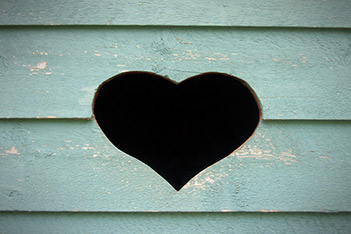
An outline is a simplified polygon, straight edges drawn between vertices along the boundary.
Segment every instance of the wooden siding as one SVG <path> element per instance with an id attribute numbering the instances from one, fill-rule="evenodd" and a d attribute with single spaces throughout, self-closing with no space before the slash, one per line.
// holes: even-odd
<path id="1" fill-rule="evenodd" d="M 349 159 L 351 150 L 351 123 L 347 121 L 276 121 L 262 122 L 253 138 L 238 151 L 205 170 L 188 183 L 184 188 L 177 192 L 162 178 L 146 165 L 116 149 L 105 137 L 94 121 L 64 120 L 1 120 L 0 126 L 2 130 L 0 176 L 3 180 L 0 206 L 1 210 L 60 211 L 199 211 L 253 211 L 266 210 L 289 211 L 351 211 L 351 181 L 345 178 L 351 178 L 351 163 Z"/>
<path id="2" fill-rule="evenodd" d="M 4 0 L 0 6 L 0 233 L 274 233 L 349 233 L 351 229 L 351 154 L 351 0 L 319 0 L 303 1 L 297 0 L 242 1 L 238 0 L 120 1 L 104 0 L 100 1 Z M 92 117 L 92 101 L 95 90 L 105 80 L 121 72 L 134 70 L 151 71 L 178 81 L 203 72 L 213 71 L 229 73 L 247 81 L 256 92 L 263 106 L 263 118 L 255 135 L 237 151 L 200 173 L 178 192 L 146 165 L 115 148 L 103 134 Z"/>
<path id="3" fill-rule="evenodd" d="M 171 25 L 186 26 L 190 25 L 207 26 L 257 26 L 280 27 L 306 27 L 349 28 L 351 24 L 350 14 L 351 10 L 351 2 L 347 0 L 274 0 L 267 1 L 255 0 L 222 0 L 218 1 L 206 0 L 190 0 L 168 1 L 151 0 L 147 1 L 125 0 L 121 1 L 107 0 L 96 1 L 92 0 L 77 1 L 65 0 L 6 0 L 1 2 L 0 11 L 0 25 L 116 25 Z"/>
<path id="4" fill-rule="evenodd" d="M 281 233 L 314 234 L 349 233 L 344 231 L 351 230 L 350 214 L 346 213 L 306 213 L 302 214 L 296 213 L 70 213 L 33 213 L 7 212 L 0 216 L 0 221 L 3 225 L 0 228 L 0 232 L 7 233 L 50 233 L 54 234 L 71 233 L 85 233 L 89 234 L 104 233 L 167 233 L 186 234 L 191 233 L 212 234 L 245 233 L 249 234 L 256 233 L 262 234 Z"/>
<path id="5" fill-rule="evenodd" d="M 288 29 L 254 28 L 214 28 L 125 27 L 5 27 L 0 30 L 1 37 L 0 48 L 1 87 L 0 98 L 8 101 L 0 103 L 0 118 L 90 118 L 92 114 L 92 100 L 97 87 L 105 80 L 123 71 L 132 70 L 152 71 L 178 81 L 203 72 L 213 71 L 229 73 L 245 80 L 253 87 L 263 105 L 263 119 L 312 119 L 351 120 L 351 84 L 350 79 L 351 55 L 351 30 L 341 29 Z"/>

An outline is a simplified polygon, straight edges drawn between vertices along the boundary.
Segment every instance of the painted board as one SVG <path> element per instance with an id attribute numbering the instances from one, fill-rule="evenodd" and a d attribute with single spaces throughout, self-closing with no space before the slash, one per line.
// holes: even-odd
<path id="1" fill-rule="evenodd" d="M 194 212 L 201 211 L 218 212 L 222 211 L 235 212 L 240 211 L 247 212 L 264 210 L 269 211 L 290 211 L 333 212 L 351 211 L 351 165 L 350 160 L 351 144 L 351 121 L 263 121 L 254 136 L 236 152 L 203 171 L 178 192 L 147 166 L 134 158 L 116 149 L 105 137 L 94 121 L 72 120 L 46 120 L 0 120 L 0 211 L 106 211 L 110 212 L 149 211 L 179 212 L 184 211 Z"/>
<path id="2" fill-rule="evenodd" d="M 116 1 L 112 0 L 103 0 L 99 1 L 89 0 L 81 1 L 59 0 L 21 0 L 11 1 L 7 0 L 1 2 L 0 11 L 0 25 L 150 25 L 203 26 L 229 26 L 302 27 L 351 28 L 351 2 L 347 0 L 328 1 L 324 0 L 271 0 L 267 1 L 253 0 L 247 0 L 243 4 L 242 0 L 223 0 L 219 1 L 201 0 L 160 1 L 154 0 L 145 1 L 123 0 Z"/>
<path id="3" fill-rule="evenodd" d="M 0 102 L 0 118 L 90 118 L 92 114 L 92 102 L 95 91 L 104 80 L 125 71 L 151 71 L 178 81 L 205 72 L 213 71 L 231 74 L 247 81 L 256 92 L 263 105 L 263 119 L 298 119 L 351 120 L 351 78 L 350 74 L 351 60 L 351 31 L 344 29 L 319 29 L 225 28 L 129 27 L 95 27 L 5 27 L 0 29 L 0 99 L 5 101 Z"/>
<path id="4" fill-rule="evenodd" d="M 50 233 L 55 234 L 68 233 L 85 233 L 89 234 L 102 233 L 121 233 L 125 234 L 132 233 L 176 233 L 180 234 L 195 233 L 213 233 L 224 234 L 231 233 L 246 234 L 258 233 L 262 234 L 281 233 L 318 234 L 328 234 L 333 233 L 348 234 L 351 229 L 351 215 L 348 213 L 328 213 L 324 214 L 320 213 L 133 213 L 51 213 L 45 212 L 41 213 L 33 212 L 4 212 L 0 214 L 0 233 Z"/>

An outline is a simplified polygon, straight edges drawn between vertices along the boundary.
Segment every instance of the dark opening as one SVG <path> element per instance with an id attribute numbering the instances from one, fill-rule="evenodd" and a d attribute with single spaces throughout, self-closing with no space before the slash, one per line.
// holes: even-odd
<path id="1" fill-rule="evenodd" d="M 248 140 L 257 127 L 261 117 L 261 109 L 256 95 L 246 82 L 233 76 L 221 73 L 206 73 L 195 76 L 178 83 L 162 76 L 147 72 L 126 72 L 118 75 L 104 82 L 99 88 L 95 96 L 93 111 L 98 124 L 110 141 L 120 150 L 140 160 L 152 168 L 172 185 L 176 190 L 180 190 L 189 180 L 201 171 L 230 154 Z"/>

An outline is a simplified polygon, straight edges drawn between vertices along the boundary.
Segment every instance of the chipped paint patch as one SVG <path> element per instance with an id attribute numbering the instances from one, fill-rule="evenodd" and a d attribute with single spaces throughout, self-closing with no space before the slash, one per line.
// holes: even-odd
<path id="1" fill-rule="evenodd" d="M 21 65 L 24 67 L 28 67 L 29 68 L 31 73 L 29 74 L 30 76 L 34 75 L 38 75 L 39 73 L 45 75 L 51 75 L 52 73 L 51 68 L 48 68 L 48 63 L 44 61 L 42 62 L 40 62 L 33 66 L 29 64 L 25 64 Z"/>
<path id="2" fill-rule="evenodd" d="M 51 51 L 45 52 L 47 51 L 41 51 L 36 50 L 36 51 L 31 53 L 34 55 L 50 55 L 48 54 L 52 52 Z"/>
<path id="3" fill-rule="evenodd" d="M 47 66 L 47 62 L 40 62 L 34 67 L 32 68 L 34 69 L 45 69 Z"/>
<path id="4" fill-rule="evenodd" d="M 296 155 L 292 154 L 292 149 L 289 149 L 289 150 L 285 152 L 281 152 L 280 157 L 281 155 L 280 160 L 284 161 L 295 162 L 299 162 L 296 159 Z"/>
<path id="5" fill-rule="evenodd" d="M 183 188 L 191 189 L 191 191 L 204 190 L 205 190 L 207 186 L 215 183 L 218 181 L 222 180 L 222 178 L 230 176 L 228 174 L 222 173 L 213 173 L 212 171 L 205 173 L 205 171 L 203 171 L 198 174 L 187 183 Z"/>
<path id="6" fill-rule="evenodd" d="M 94 147 L 82 147 L 83 150 L 94 149 Z"/>
<path id="7" fill-rule="evenodd" d="M 17 149 L 13 146 L 13 148 L 12 146 L 10 150 L 5 150 L 5 153 L 8 154 L 13 154 L 20 155 L 20 154 Z"/>
<path id="8" fill-rule="evenodd" d="M 190 45 L 194 44 L 191 42 L 187 42 L 186 40 L 178 38 L 176 38 L 178 44 L 183 44 Z"/>
<path id="9" fill-rule="evenodd" d="M 262 149 L 255 146 L 247 145 L 243 145 L 238 151 L 234 151 L 231 155 L 232 155 L 236 156 L 239 160 L 243 160 L 247 158 L 251 158 L 261 160 L 278 160 L 284 162 L 285 165 L 291 165 L 291 163 L 297 163 L 297 156 L 293 154 L 293 150 L 291 149 L 281 152 L 277 152 L 273 151 L 270 149 Z M 266 139 L 267 142 L 271 139 Z"/>
<path id="10" fill-rule="evenodd" d="M 209 61 L 216 61 L 216 58 L 207 57 L 205 58 Z"/>
<path id="11" fill-rule="evenodd" d="M 232 154 L 230 155 L 235 155 L 236 157 L 240 159 L 247 158 L 266 159 L 271 159 L 269 158 L 274 157 L 271 150 L 269 150 L 261 149 L 255 146 L 248 146 L 244 145 L 240 150 L 236 151 Z"/>
<path id="12" fill-rule="evenodd" d="M 200 57 L 200 54 L 197 53 L 192 51 L 193 50 L 186 50 L 185 57 L 186 60 L 194 60 Z"/>

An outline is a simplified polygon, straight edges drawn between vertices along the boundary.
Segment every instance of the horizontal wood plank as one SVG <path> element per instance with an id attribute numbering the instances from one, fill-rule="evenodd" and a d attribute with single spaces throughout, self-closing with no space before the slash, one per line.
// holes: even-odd
<path id="1" fill-rule="evenodd" d="M 79 1 L 61 0 L 22 0 L 10 1 L 2 1 L 0 8 L 0 25 L 148 25 L 211 26 L 215 25 L 224 26 L 255 26 L 278 27 L 308 27 L 351 28 L 351 2 L 347 0 L 336 0 L 332 1 L 320 0 L 271 0 L 267 1 L 253 0 L 223 0 L 219 1 L 199 0 L 161 1 L 155 0 L 143 1 L 125 0 L 121 1 L 107 0 L 96 1 L 92 0 Z"/>
<path id="2" fill-rule="evenodd" d="M 201 172 L 178 192 L 146 165 L 112 146 L 94 121 L 64 120 L 0 120 L 0 211 L 118 211 L 226 211 L 230 212 L 243 211 L 316 211 L 328 212 L 351 211 L 351 180 L 351 164 L 350 160 L 351 144 L 351 121 L 263 121 L 254 136 L 241 148 L 230 156 Z"/>
<path id="3" fill-rule="evenodd" d="M 261 233 L 259 234 L 284 233 L 315 234 L 328 234 L 333 233 L 348 234 L 351 229 L 351 213 L 329 213 L 325 214 L 321 213 L 35 213 L 7 212 L 0 214 L 0 231 L 3 233 L 47 233 L 58 234 L 85 233 L 89 234 L 102 233 L 122 233 L 126 234 L 145 233 L 175 233 L 179 234 L 194 233 L 213 233 L 224 234 L 231 233 L 244 234 Z"/>
<path id="4" fill-rule="evenodd" d="M 149 71 L 168 76 L 172 79 L 179 81 L 200 73 L 212 71 L 229 73 L 247 81 L 256 92 L 263 105 L 263 119 L 336 119 L 340 120 L 351 119 L 351 78 L 350 74 L 351 62 L 351 31 L 347 30 L 244 28 L 239 29 L 227 28 L 178 28 L 156 27 L 43 27 L 5 27 L 0 30 L 0 99 L 5 101 L 0 102 L 0 118 L 90 118 L 92 114 L 92 100 L 97 87 L 105 80 L 124 71 Z"/>

